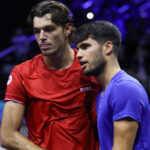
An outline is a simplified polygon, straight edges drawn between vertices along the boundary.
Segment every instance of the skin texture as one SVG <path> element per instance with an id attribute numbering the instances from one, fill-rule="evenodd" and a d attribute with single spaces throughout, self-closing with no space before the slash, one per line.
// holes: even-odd
<path id="1" fill-rule="evenodd" d="M 47 14 L 42 17 L 34 17 L 33 20 L 33 28 L 35 36 L 35 38 L 40 48 L 41 52 L 44 56 L 44 60 L 47 65 L 48 66 L 56 70 L 61 69 L 63 69 L 68 67 L 71 65 L 74 58 L 73 52 L 71 49 L 69 44 L 68 43 L 68 37 L 71 31 L 72 27 L 71 25 L 67 24 L 64 28 L 60 26 L 58 26 L 54 23 L 51 20 L 51 15 L 49 14 Z"/>
<path id="2" fill-rule="evenodd" d="M 136 134 L 138 127 L 138 123 L 136 121 L 129 119 L 131 120 L 127 120 L 125 117 L 125 119 L 117 121 L 116 121 L 113 123 L 114 127 L 114 142 L 112 150 L 132 150 L 134 141 L 135 139 Z"/>
<path id="3" fill-rule="evenodd" d="M 33 28 L 35 36 L 35 38 L 40 48 L 43 55 L 46 56 L 55 54 L 59 52 L 60 48 L 64 47 L 65 41 L 65 33 L 61 26 L 57 26 L 53 23 L 52 23 L 51 19 L 51 15 L 49 14 L 47 14 L 42 17 L 43 18 L 39 17 L 34 17 L 33 22 Z"/>
<path id="4" fill-rule="evenodd" d="M 72 49 L 71 49 L 68 41 L 68 37 L 71 31 L 72 27 L 70 24 L 66 24 L 64 28 L 60 26 L 58 26 L 54 23 L 51 20 L 51 14 L 47 14 L 42 17 L 34 17 L 33 20 L 33 28 L 36 40 L 41 50 L 41 52 L 44 56 L 44 61 L 47 66 L 51 68 L 56 70 L 60 70 L 66 68 L 68 68 L 72 63 L 74 59 L 74 53 Z M 28 140 L 28 139 L 19 133 L 20 127 L 21 127 L 24 114 L 25 110 L 25 105 L 9 101 L 7 101 L 4 108 L 3 115 L 1 129 L 1 145 L 6 148 L 8 149 L 15 150 L 43 150 L 42 148 Z"/>
<path id="5" fill-rule="evenodd" d="M 96 76 L 100 74 L 103 70 L 106 63 L 106 61 L 104 57 L 103 56 L 102 52 L 102 48 L 98 43 L 98 42 L 90 38 L 88 38 L 88 39 L 79 44 L 78 45 L 79 51 L 77 55 L 77 56 L 80 60 L 80 63 L 82 67 L 84 74 L 88 75 L 92 75 Z M 84 56 L 83 58 L 82 56 L 82 52 Z"/>
<path id="6" fill-rule="evenodd" d="M 86 75 L 91 75 L 91 74 L 97 77 L 102 84 L 103 85 L 103 89 L 102 93 L 104 93 L 111 79 L 117 72 L 121 70 L 116 57 L 113 52 L 113 44 L 111 41 L 107 41 L 103 44 L 100 44 L 95 40 L 91 38 L 87 38 L 87 39 L 79 43 L 78 44 L 77 46 L 79 50 L 77 57 L 78 57 L 80 61 L 79 61 L 82 67 L 83 71 Z M 124 118 L 121 120 L 115 121 L 113 122 L 114 130 L 113 142 L 113 146 L 112 150 L 132 150 L 134 142 L 138 127 L 138 123 L 134 120 L 131 118 Z"/>

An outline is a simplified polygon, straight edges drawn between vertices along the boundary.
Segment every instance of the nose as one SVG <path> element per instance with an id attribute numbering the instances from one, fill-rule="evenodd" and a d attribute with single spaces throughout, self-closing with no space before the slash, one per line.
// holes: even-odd
<path id="1" fill-rule="evenodd" d="M 39 36 L 40 40 L 45 40 L 46 38 L 46 34 L 44 30 L 41 30 L 40 33 L 40 38 Z"/>
<path id="2" fill-rule="evenodd" d="M 79 48 L 77 55 L 77 58 L 80 59 L 83 57 L 82 52 Z"/>

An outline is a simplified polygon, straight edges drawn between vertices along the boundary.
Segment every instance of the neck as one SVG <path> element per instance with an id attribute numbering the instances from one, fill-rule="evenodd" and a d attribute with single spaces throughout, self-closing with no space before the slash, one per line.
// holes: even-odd
<path id="1" fill-rule="evenodd" d="M 97 77 L 99 81 L 100 81 L 103 86 L 103 92 L 104 92 L 111 80 L 115 74 L 121 70 L 120 66 L 119 65 L 117 60 L 116 60 L 112 63 L 113 62 L 109 63 L 108 61 L 104 69 L 103 73 L 102 73 Z"/>
<path id="2" fill-rule="evenodd" d="M 60 70 L 65 69 L 71 66 L 72 63 L 74 59 L 74 52 L 69 45 L 64 48 L 60 49 L 58 53 L 56 54 L 51 55 L 47 56 L 44 56 L 44 61 L 47 66 L 54 70 Z"/>

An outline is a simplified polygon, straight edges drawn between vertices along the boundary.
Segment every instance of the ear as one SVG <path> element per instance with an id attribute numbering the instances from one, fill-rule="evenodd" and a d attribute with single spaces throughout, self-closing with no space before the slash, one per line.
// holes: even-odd
<path id="1" fill-rule="evenodd" d="M 72 29 L 72 25 L 69 23 L 68 22 L 65 26 L 65 35 L 68 36 L 70 35 Z"/>
<path id="2" fill-rule="evenodd" d="M 106 55 L 110 55 L 112 52 L 113 47 L 113 43 L 110 41 L 106 41 L 104 45 L 105 47 L 105 53 Z"/>

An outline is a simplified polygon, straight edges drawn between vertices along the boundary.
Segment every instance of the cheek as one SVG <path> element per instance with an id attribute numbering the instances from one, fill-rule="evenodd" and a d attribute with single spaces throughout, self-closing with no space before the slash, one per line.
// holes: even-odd
<path id="1" fill-rule="evenodd" d="M 97 57 L 97 53 L 93 50 L 90 50 L 87 54 L 89 59 L 95 61 L 93 60 Z"/>
<path id="2" fill-rule="evenodd" d="M 36 35 L 34 36 L 37 43 L 39 43 L 39 37 L 40 36 Z"/>
<path id="3" fill-rule="evenodd" d="M 52 37 L 53 40 L 57 42 L 61 43 L 64 38 L 64 37 L 62 33 L 56 33 L 58 34 L 53 34 Z"/>
<path id="4" fill-rule="evenodd" d="M 65 42 L 65 38 L 63 34 L 62 34 L 55 36 L 55 41 L 57 45 L 63 45 Z"/>
<path id="5" fill-rule="evenodd" d="M 88 56 L 91 63 L 91 64 L 95 64 L 96 65 L 98 63 L 99 59 L 99 53 L 98 53 L 95 51 L 91 51 L 91 54 L 90 52 Z"/>

